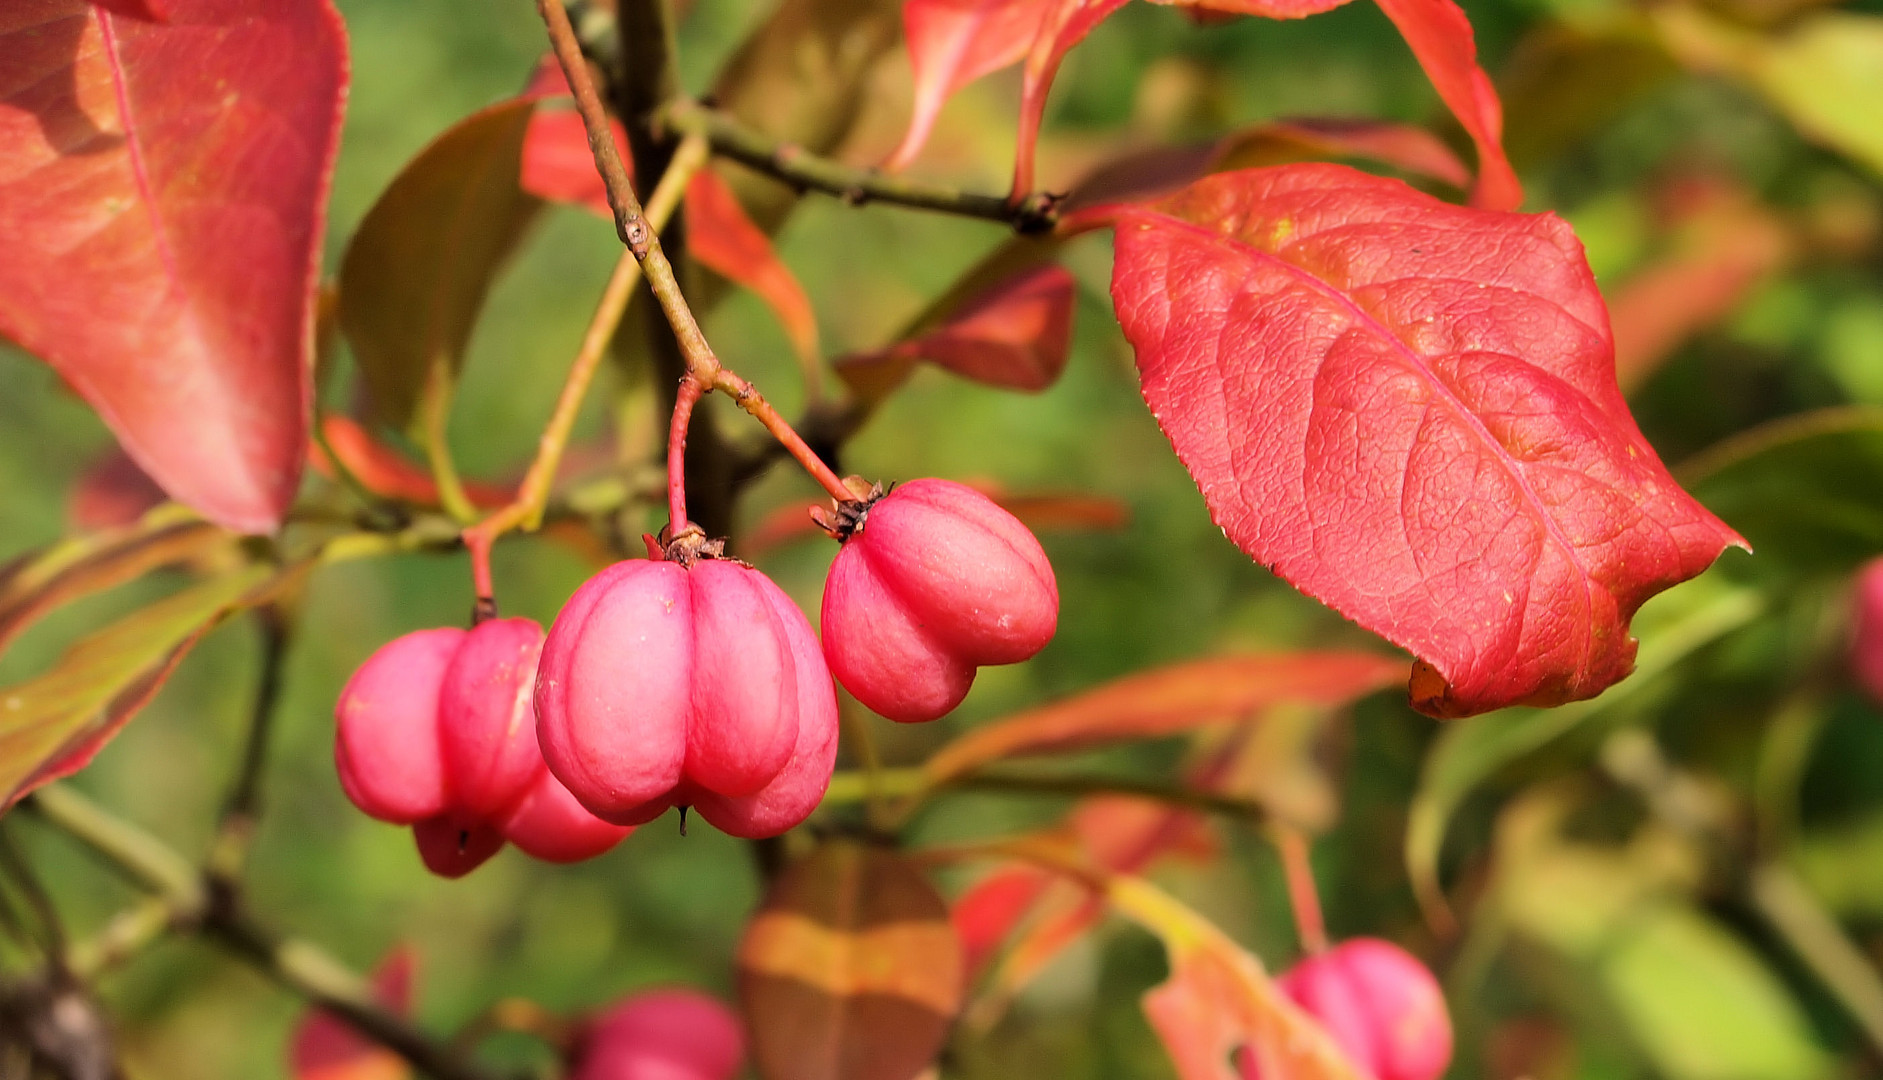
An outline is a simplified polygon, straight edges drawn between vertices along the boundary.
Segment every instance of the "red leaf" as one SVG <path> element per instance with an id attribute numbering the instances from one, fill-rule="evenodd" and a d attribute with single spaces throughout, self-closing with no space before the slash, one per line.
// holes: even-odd
<path id="1" fill-rule="evenodd" d="M 1491 81 L 1478 64 L 1472 27 L 1454 0 L 1376 0 L 1380 8 L 1398 28 L 1441 97 L 1473 140 L 1478 156 L 1478 178 L 1472 193 L 1473 205 L 1490 210 L 1514 210 L 1522 206 L 1522 187 L 1502 148 L 1502 107 Z"/>
<path id="2" fill-rule="evenodd" d="M 914 75 L 915 90 L 912 120 L 904 139 L 882 167 L 894 172 L 910 164 L 923 147 L 946 100 L 964 85 L 1024 59 L 1038 32 L 1047 7 L 1039 0 L 906 0 L 903 9 L 904 31 Z"/>
<path id="3" fill-rule="evenodd" d="M 580 115 L 571 109 L 538 108 L 531 120 L 523 144 L 519 184 L 523 190 L 545 200 L 579 206 L 612 221 L 613 213 L 607 201 L 605 185 L 596 169 Z M 623 165 L 632 168 L 625 131 L 617 121 L 611 119 L 610 123 Z"/>
<path id="4" fill-rule="evenodd" d="M 325 1010 L 311 1009 L 296 1028 L 289 1051 L 292 1080 L 402 1080 L 412 1074 L 410 1068 L 400 1056 L 358 1034 L 351 1026 Z M 384 958 L 372 977 L 372 999 L 396 1016 L 407 1017 L 411 1011 L 417 957 L 411 947 L 400 945 Z"/>
<path id="5" fill-rule="evenodd" d="M 726 182 L 709 169 L 701 169 L 690 181 L 686 196 L 688 250 L 702 264 L 731 281 L 751 289 L 777 315 L 802 363 L 815 366 L 821 359 L 816 319 L 811 303 L 800 283 L 778 256 L 768 236 L 753 223 Z"/>
<path id="6" fill-rule="evenodd" d="M 171 0 L 91 0 L 95 5 L 119 14 L 151 21 L 161 22 L 168 21 L 170 14 Z"/>
<path id="7" fill-rule="evenodd" d="M 837 363 L 837 370 L 858 396 L 870 404 L 881 400 L 901 384 L 917 361 L 928 360 L 967 379 L 993 386 L 1030 392 L 1042 391 L 1056 381 L 1068 360 L 1076 282 L 1070 273 L 1056 264 L 1030 268 L 978 294 L 960 307 L 945 322 L 926 333 L 883 350 L 846 357 Z"/>
<path id="8" fill-rule="evenodd" d="M 272 531 L 296 492 L 306 438 L 316 273 L 346 80 L 344 30 L 329 0 L 171 0 L 167 25 L 98 10 L 82 0 L 44 0 L 0 30 L 0 49 L 11 67 L 0 115 L 0 331 L 51 364 L 96 408 L 135 460 L 172 495 L 220 523 L 245 531 Z"/>
<path id="9" fill-rule="evenodd" d="M 1460 716 L 1518 703 L 1555 704 L 1593 696 L 1631 671 L 1635 647 L 1626 625 L 1645 598 L 1703 571 L 1725 547 L 1745 541 L 1678 488 L 1633 422 L 1614 380 L 1614 353 L 1606 313 L 1579 245 L 1559 218 L 1456 208 L 1394 182 L 1333 165 L 1295 165 L 1212 176 L 1153 208 L 1127 211 L 1118 224 L 1112 293 L 1121 323 L 1136 351 L 1145 397 L 1229 538 L 1298 587 L 1420 657 L 1412 685 L 1415 706 L 1436 716 Z"/>

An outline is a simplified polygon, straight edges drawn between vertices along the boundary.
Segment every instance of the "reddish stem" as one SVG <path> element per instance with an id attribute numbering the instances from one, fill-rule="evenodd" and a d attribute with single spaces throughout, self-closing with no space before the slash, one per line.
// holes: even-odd
<path id="1" fill-rule="evenodd" d="M 682 378 L 673 409 L 667 451 L 669 520 L 668 539 L 676 538 L 688 526 L 685 473 L 685 451 L 688 431 L 693 410 L 705 389 L 693 376 Z"/>
<path id="2" fill-rule="evenodd" d="M 755 387 L 732 372 L 722 367 L 716 373 L 714 387 L 727 393 L 746 412 L 761 422 L 786 450 L 818 483 L 839 502 L 854 501 L 857 497 L 762 395 Z"/>
<path id="3" fill-rule="evenodd" d="M 1309 839 L 1302 831 L 1291 826 L 1276 824 L 1272 831 L 1285 873 L 1288 891 L 1301 946 L 1309 954 L 1318 954 L 1326 951 L 1328 944 L 1321 906 L 1311 864 Z"/>

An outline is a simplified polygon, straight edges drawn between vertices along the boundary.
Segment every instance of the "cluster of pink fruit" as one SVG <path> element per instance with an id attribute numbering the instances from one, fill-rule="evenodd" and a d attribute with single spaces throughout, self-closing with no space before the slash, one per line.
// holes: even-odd
<path id="1" fill-rule="evenodd" d="M 733 1080 L 744 1059 L 744 1038 L 738 1018 L 723 1003 L 695 991 L 675 988 L 644 991 L 608 1008 L 584 1025 L 572 1055 L 570 1080 Z"/>
<path id="2" fill-rule="evenodd" d="M 488 620 L 469 632 L 452 628 L 418 631 L 386 644 L 360 667 L 339 699 L 336 757 L 344 789 L 359 808 L 379 820 L 412 825 L 428 868 L 460 877 L 510 842 L 538 858 L 569 862 L 593 856 L 671 807 L 692 808 L 716 827 L 741 838 L 777 835 L 806 819 L 828 787 L 837 748 L 837 706 L 831 672 L 861 703 L 898 722 L 933 720 L 961 703 L 979 666 L 1023 661 L 1043 648 L 1056 628 L 1059 594 L 1038 540 L 1019 521 L 973 489 L 945 481 L 921 480 L 839 506 L 831 530 L 842 543 L 825 587 L 821 646 L 803 614 L 766 575 L 695 542 L 615 564 L 577 589 L 547 634 L 526 619 Z"/>

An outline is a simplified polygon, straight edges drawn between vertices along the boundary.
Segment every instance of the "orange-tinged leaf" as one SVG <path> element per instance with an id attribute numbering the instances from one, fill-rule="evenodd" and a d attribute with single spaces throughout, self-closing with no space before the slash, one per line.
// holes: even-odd
<path id="1" fill-rule="evenodd" d="M 182 658 L 204 634 L 237 611 L 265 601 L 299 571 L 249 565 L 203 582 L 135 613 L 79 641 L 49 671 L 27 682 L 0 689 L 0 807 L 9 806 L 35 787 L 78 771 L 156 693 Z"/>
<path id="2" fill-rule="evenodd" d="M 1334 165 L 1291 165 L 1223 174 L 1200 181 L 1153 208 L 1127 210 L 1116 227 L 1113 293 L 1118 319 L 1135 350 L 1145 398 L 1230 539 L 1300 589 L 1417 655 L 1412 701 L 1432 716 L 1460 716 L 1516 704 L 1552 705 L 1592 697 L 1630 672 L 1636 648 L 1627 626 L 1645 599 L 1703 572 L 1725 548 L 1745 541 L 1678 487 L 1637 427 L 1616 384 L 1608 316 L 1578 241 L 1560 219 L 1451 206 L 1397 182 Z"/>
<path id="3" fill-rule="evenodd" d="M 541 203 L 518 186 L 522 147 L 535 102 L 520 98 L 473 113 L 438 137 L 403 169 L 365 217 L 347 249 L 340 271 L 339 323 L 353 349 L 378 414 L 396 427 L 410 423 L 422 389 L 436 364 L 457 372 L 488 291 L 502 265 L 517 245 Z"/>
<path id="4" fill-rule="evenodd" d="M 1477 151 L 1477 180 L 1472 191 L 1472 204 L 1488 210 L 1517 210 L 1523 203 L 1522 187 L 1502 147 L 1502 106 L 1492 83 L 1478 63 L 1473 31 L 1464 13 L 1453 0 L 1376 0 L 1381 9 L 1400 31 L 1443 100 L 1472 139 Z"/>
<path id="5" fill-rule="evenodd" d="M 162 566 L 235 553 L 237 537 L 175 505 L 157 510 L 128 525 L 110 528 L 64 541 L 14 562 L 0 572 L 0 651 L 47 612 L 79 598 L 122 585 Z"/>
<path id="6" fill-rule="evenodd" d="M 948 744 L 924 765 L 931 781 L 939 782 L 1011 756 L 1060 752 L 1123 740 L 1172 736 L 1211 723 L 1232 720 L 1281 701 L 1340 706 L 1406 678 L 1405 660 L 1375 653 L 1327 651 L 1226 656 L 1173 665 L 1128 676 L 1082 694 L 982 726 Z"/>
<path id="7" fill-rule="evenodd" d="M 295 1029 L 289 1049 L 290 1070 L 293 1080 L 405 1080 L 413 1074 L 405 1060 L 379 1043 L 368 1040 L 335 1015 L 317 1008 L 309 1010 Z M 405 1017 L 411 1014 L 417 959 L 413 949 L 402 945 L 389 952 L 372 975 L 371 993 L 375 1002 L 397 1017 Z"/>
<path id="8" fill-rule="evenodd" d="M 327 459 L 326 451 L 329 447 L 340 464 L 369 491 L 384 498 L 431 507 L 439 506 L 441 502 L 435 478 L 429 469 L 420 466 L 378 439 L 360 423 L 344 415 L 328 414 L 321 423 L 325 446 L 315 442 L 310 448 L 310 461 L 316 472 L 331 478 L 335 473 L 334 463 Z M 466 495 L 475 506 L 493 508 L 506 505 L 513 495 L 507 488 L 468 480 L 464 485 Z"/>
<path id="9" fill-rule="evenodd" d="M 798 280 L 777 254 L 768 236 L 751 221 L 730 187 L 710 168 L 698 171 L 689 182 L 686 197 L 688 251 L 704 266 L 751 290 L 775 312 L 801 362 L 809 371 L 821 362 L 816 319 L 810 300 Z"/>
<path id="10" fill-rule="evenodd" d="M 781 874 L 741 942 L 738 954 L 739 993 L 751 1034 L 756 1065 L 765 1080 L 911 1080 L 934 1060 L 960 1003 L 963 982 L 961 949 L 942 899 L 919 871 L 894 851 L 847 841 L 831 841 Z"/>
<path id="11" fill-rule="evenodd" d="M 1289 1080 L 1365 1080 L 1321 1026 L 1278 990 L 1255 958 L 1195 912 L 1140 878 L 1117 874 L 1107 879 L 1105 892 L 1111 907 L 1157 935 L 1168 950 L 1170 977 L 1143 997 L 1146 1015 L 1171 1056 L 1181 1080 L 1244 1080 L 1231 1062 L 1236 1050 L 1245 1049 L 1256 1065 L 1256 1076 Z"/>
<path id="12" fill-rule="evenodd" d="M 532 117 L 522 151 L 519 180 L 523 190 L 544 200 L 582 207 L 598 216 L 613 220 L 613 213 L 607 201 L 606 188 L 596 168 L 581 116 L 572 108 L 550 107 L 546 104 Z M 624 127 L 611 117 L 610 128 L 624 167 L 633 169 Z M 555 78 L 560 82 L 562 76 L 558 70 Z"/>
<path id="13" fill-rule="evenodd" d="M 165 8 L 119 0 L 106 10 L 78 0 L 8 3 L 0 17 L 0 51 L 9 61 L 0 103 L 0 318 L 0 332 L 50 364 L 98 411 L 134 459 L 170 494 L 233 529 L 261 533 L 277 527 L 298 486 L 306 435 L 315 285 L 346 82 L 345 32 L 329 0 L 172 0 Z"/>
<path id="14" fill-rule="evenodd" d="M 1797 253 L 1797 237 L 1777 214 L 1753 201 L 1747 193 L 1703 181 L 1676 195 L 1681 204 L 1674 209 L 1676 237 L 1672 251 L 1660 260 L 1632 274 L 1608 295 L 1615 340 L 1617 378 L 1624 391 L 1639 385 L 1692 336 L 1730 315 L 1753 289 Z"/>
<path id="15" fill-rule="evenodd" d="M 1038 0 L 906 0 L 903 6 L 904 37 L 907 42 L 915 86 L 913 114 L 905 137 L 882 167 L 894 172 L 908 166 L 922 149 L 945 102 L 955 92 L 972 81 L 1023 60 L 1038 33 L 1047 6 Z"/>
<path id="16" fill-rule="evenodd" d="M 1058 379 L 1068 359 L 1076 281 L 1069 272 L 1054 263 L 1027 269 L 965 301 L 936 327 L 884 350 L 848 357 L 837 362 L 838 373 L 865 404 L 876 404 L 902 383 L 916 362 L 924 359 L 963 377 L 992 386 L 1030 392 L 1042 391 Z"/>

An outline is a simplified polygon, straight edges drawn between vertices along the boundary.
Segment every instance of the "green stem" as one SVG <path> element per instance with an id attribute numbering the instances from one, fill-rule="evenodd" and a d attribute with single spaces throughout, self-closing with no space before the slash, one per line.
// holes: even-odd
<path id="1" fill-rule="evenodd" d="M 1753 906 L 1827 987 L 1864 1032 L 1874 1048 L 1883 1051 L 1883 981 L 1873 964 L 1791 872 L 1776 864 L 1767 864 L 1752 871 L 1749 894 Z"/>
<path id="2" fill-rule="evenodd" d="M 847 166 L 793 145 L 779 142 L 750 128 L 728 114 L 684 98 L 668 104 L 660 115 L 664 125 L 681 134 L 705 136 L 715 152 L 797 187 L 833 195 L 852 205 L 879 202 L 1006 224 L 1025 234 L 1049 232 L 1057 221 L 1056 199 L 1036 192 L 1015 205 L 1004 195 L 989 195 Z"/>
<path id="3" fill-rule="evenodd" d="M 455 391 L 455 380 L 446 358 L 440 356 L 433 361 L 419 404 L 423 440 L 442 506 L 451 517 L 466 525 L 475 520 L 477 511 L 464 489 L 449 446 L 448 423 Z"/>

